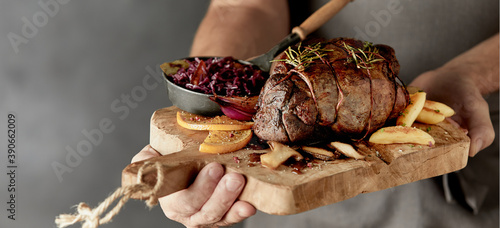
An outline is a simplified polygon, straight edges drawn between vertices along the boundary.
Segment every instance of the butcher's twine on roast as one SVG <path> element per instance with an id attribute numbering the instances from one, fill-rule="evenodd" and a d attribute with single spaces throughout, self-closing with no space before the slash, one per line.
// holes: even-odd
<path id="1" fill-rule="evenodd" d="M 345 38 L 337 38 L 331 40 L 319 42 L 320 50 L 311 52 L 318 56 L 308 63 L 307 67 L 291 65 L 284 60 L 290 59 L 290 49 L 288 55 L 284 52 L 279 55 L 271 68 L 270 77 L 260 93 L 258 104 L 258 111 L 255 116 L 254 132 L 261 139 L 287 143 L 308 141 L 322 139 L 326 137 L 348 137 L 352 139 L 361 139 L 383 126 L 390 120 L 396 118 L 405 108 L 409 101 L 408 91 L 398 77 L 399 65 L 393 49 L 386 45 L 375 45 L 355 39 Z M 306 41 L 299 45 L 294 47 L 296 51 L 306 50 L 313 44 L 318 45 L 318 41 Z"/>

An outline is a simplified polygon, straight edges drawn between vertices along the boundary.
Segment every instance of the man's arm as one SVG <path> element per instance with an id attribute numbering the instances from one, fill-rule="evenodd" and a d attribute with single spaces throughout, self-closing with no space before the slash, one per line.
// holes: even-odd
<path id="1" fill-rule="evenodd" d="M 213 0 L 210 5 L 206 14 L 199 27 L 194 39 L 190 55 L 193 56 L 232 56 L 238 59 L 247 59 L 265 53 L 287 35 L 290 33 L 290 28 L 288 5 L 287 1 L 283 0 Z"/>
<path id="2" fill-rule="evenodd" d="M 428 98 L 434 100 L 443 102 L 451 106 L 458 113 L 453 117 L 461 126 L 468 130 L 468 134 L 471 139 L 470 157 L 476 155 L 480 150 L 485 148 L 493 142 L 495 134 L 490 118 L 488 105 L 482 96 L 499 90 L 499 34 L 495 35 L 453 59 L 438 69 L 422 74 L 413 81 L 412 85 L 424 89 L 428 94 Z"/>
<path id="3" fill-rule="evenodd" d="M 477 45 L 468 51 L 463 53 L 447 63 L 442 68 L 443 70 L 458 71 L 462 73 L 468 74 L 469 78 L 473 80 L 474 84 L 478 88 L 482 95 L 488 94 L 492 92 L 498 91 L 499 87 L 499 35 L 497 34 Z"/>

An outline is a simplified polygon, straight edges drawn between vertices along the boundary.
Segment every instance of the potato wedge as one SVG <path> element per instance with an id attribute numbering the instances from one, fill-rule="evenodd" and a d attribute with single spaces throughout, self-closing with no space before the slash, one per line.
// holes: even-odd
<path id="1" fill-rule="evenodd" d="M 261 164 L 265 167 L 272 169 L 276 169 L 278 167 L 287 160 L 293 156 L 295 160 L 299 161 L 303 159 L 303 157 L 300 153 L 286 145 L 273 141 L 268 141 L 268 143 L 271 149 L 271 151 L 267 153 L 260 156 L 261 162 Z"/>
<path id="2" fill-rule="evenodd" d="M 436 124 L 443 121 L 445 118 L 445 117 L 442 113 L 438 112 L 435 110 L 427 108 L 426 109 L 425 105 L 419 114 L 416 119 L 417 122 L 428 124 Z"/>
<path id="3" fill-rule="evenodd" d="M 312 155 L 315 158 L 328 161 L 337 159 L 339 155 L 333 152 L 323 148 L 314 147 L 306 146 L 302 146 L 301 149 L 305 152 Z"/>
<path id="4" fill-rule="evenodd" d="M 424 105 L 426 98 L 426 93 L 424 92 L 418 92 L 410 95 L 410 100 L 411 102 L 396 120 L 396 125 L 401 126 L 412 126 L 413 123 L 424 106 Z"/>
<path id="5" fill-rule="evenodd" d="M 377 144 L 384 144 L 405 143 L 409 143 L 427 145 L 434 145 L 435 141 L 433 137 L 429 134 L 424 131 L 417 128 L 405 126 L 393 126 L 389 127 L 385 127 L 378 130 L 370 136 L 369 142 Z"/>
<path id="6" fill-rule="evenodd" d="M 424 104 L 424 107 L 432 110 L 438 113 L 440 113 L 444 115 L 446 117 L 450 117 L 454 115 L 455 113 L 455 111 L 450 107 L 445 104 L 439 102 L 428 100 L 426 100 Z"/>
<path id="7" fill-rule="evenodd" d="M 408 90 L 409 94 L 412 94 L 423 91 L 421 88 L 412 86 L 407 86 L 407 92 Z"/>
<path id="8" fill-rule="evenodd" d="M 328 146 L 335 149 L 346 156 L 349 157 L 356 159 L 364 159 L 365 157 L 365 156 L 359 153 L 354 149 L 352 145 L 340 142 L 331 142 Z"/>

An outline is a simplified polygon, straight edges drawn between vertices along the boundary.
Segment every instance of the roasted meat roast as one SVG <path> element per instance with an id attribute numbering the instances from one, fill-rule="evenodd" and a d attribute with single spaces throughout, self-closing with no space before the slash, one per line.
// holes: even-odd
<path id="1" fill-rule="evenodd" d="M 270 72 L 270 76 L 260 93 L 257 105 L 258 110 L 254 118 L 254 132 L 261 139 L 288 143 L 314 141 L 334 137 L 346 137 L 357 140 L 362 139 L 399 115 L 405 108 L 409 102 L 408 92 L 398 76 L 400 68 L 393 49 L 386 45 L 377 45 L 350 38 L 338 38 L 329 40 L 307 40 L 281 53 L 274 61 Z"/>

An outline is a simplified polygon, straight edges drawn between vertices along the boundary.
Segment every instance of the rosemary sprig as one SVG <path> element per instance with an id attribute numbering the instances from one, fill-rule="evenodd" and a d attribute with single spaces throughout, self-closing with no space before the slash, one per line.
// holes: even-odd
<path id="1" fill-rule="evenodd" d="M 348 45 L 344 42 L 343 44 L 345 49 L 346 49 L 351 56 L 352 57 L 348 59 L 348 62 L 353 62 L 356 64 L 357 68 L 360 68 L 368 70 L 373 68 L 372 64 L 384 60 L 381 58 L 377 58 L 379 50 L 375 47 L 373 45 L 371 42 L 365 42 L 363 46 L 363 49 L 357 48 L 351 47 L 353 46 Z"/>
<path id="2" fill-rule="evenodd" d="M 272 61 L 283 61 L 295 67 L 297 70 L 302 71 L 306 69 L 314 60 L 320 59 L 325 56 L 327 51 L 334 51 L 332 50 L 323 48 L 321 43 L 317 43 L 302 47 L 302 43 L 299 43 L 297 49 L 293 49 L 292 47 L 288 47 L 288 49 L 284 51 L 287 57 L 286 59 L 282 59 L 274 60 Z"/>

